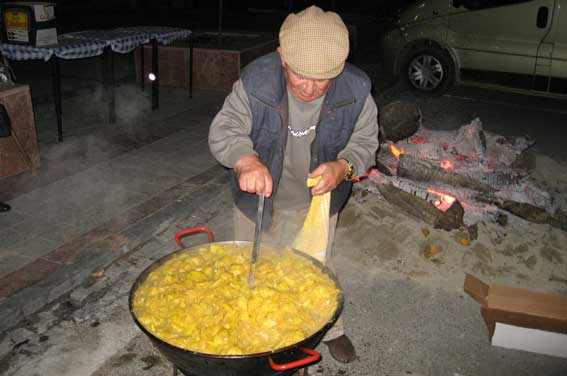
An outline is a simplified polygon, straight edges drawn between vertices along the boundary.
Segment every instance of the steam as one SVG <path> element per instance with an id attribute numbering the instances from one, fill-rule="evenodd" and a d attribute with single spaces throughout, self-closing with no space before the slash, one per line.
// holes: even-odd
<path id="1" fill-rule="evenodd" d="M 264 229 L 261 240 L 263 244 L 274 246 L 279 249 L 286 249 L 291 247 L 295 239 L 299 233 L 302 227 L 307 213 L 307 209 L 299 209 L 295 211 L 292 210 L 283 212 L 279 210 L 275 211 L 271 226 Z M 235 233 L 235 239 L 240 240 L 253 241 L 255 225 L 254 221 L 249 219 L 243 213 L 237 213 L 235 217 L 235 222 L 236 226 Z M 232 209 L 237 211 L 239 209 Z"/>
<path id="2" fill-rule="evenodd" d="M 139 139 L 144 137 L 144 128 L 151 120 L 151 98 L 147 89 L 144 93 L 137 84 L 116 86 L 116 121 L 113 125 L 108 123 L 107 93 L 101 84 L 90 88 L 78 88 L 72 97 L 68 92 L 63 92 L 63 142 L 57 142 L 57 124 L 53 102 L 39 103 L 34 106 L 34 111 L 41 161 L 39 169 L 5 179 L 9 191 L 4 196 L 16 211 L 33 216 L 37 215 L 38 206 L 28 204 L 32 202 L 42 202 L 39 209 L 46 220 L 73 224 L 84 229 L 101 218 L 107 218 L 119 208 L 142 197 L 132 190 L 126 179 L 120 177 L 120 170 L 113 171 L 107 163 L 110 159 L 141 146 Z"/>

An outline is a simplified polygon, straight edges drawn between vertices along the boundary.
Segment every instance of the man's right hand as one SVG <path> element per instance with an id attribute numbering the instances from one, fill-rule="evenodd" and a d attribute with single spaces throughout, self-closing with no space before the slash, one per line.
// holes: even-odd
<path id="1" fill-rule="evenodd" d="M 239 182 L 239 186 L 242 191 L 258 194 L 264 193 L 265 197 L 270 197 L 273 189 L 273 181 L 268 169 L 262 161 L 255 155 L 250 155 L 241 158 L 236 162 L 235 167 Z"/>

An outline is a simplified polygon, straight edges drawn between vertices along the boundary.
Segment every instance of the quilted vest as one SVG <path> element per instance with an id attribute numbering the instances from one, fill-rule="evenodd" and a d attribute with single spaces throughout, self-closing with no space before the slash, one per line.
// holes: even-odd
<path id="1" fill-rule="evenodd" d="M 273 197 L 277 194 L 278 186 L 282 172 L 284 155 L 288 132 L 288 118 L 287 85 L 279 54 L 274 52 L 259 58 L 246 66 L 240 77 L 249 100 L 253 123 L 250 135 L 255 150 L 264 164 L 268 167 L 274 182 L 274 190 L 272 196 L 265 201 L 264 216 L 264 224 L 269 227 L 273 210 Z M 310 172 L 322 163 L 336 160 L 339 152 L 344 149 L 348 142 L 371 88 L 371 81 L 364 72 L 347 63 L 342 73 L 334 79 L 324 99 L 314 141 L 311 145 Z M 240 191 L 236 174 L 232 169 L 232 191 L 235 204 L 248 218 L 255 220 L 257 208 L 257 195 Z M 343 181 L 331 194 L 331 215 L 340 211 L 348 199 L 352 188 L 352 182 Z"/>

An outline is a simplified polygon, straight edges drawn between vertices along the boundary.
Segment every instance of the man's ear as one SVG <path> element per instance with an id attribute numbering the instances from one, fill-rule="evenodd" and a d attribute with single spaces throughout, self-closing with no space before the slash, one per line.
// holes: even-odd
<path id="1" fill-rule="evenodd" d="M 281 47 L 277 47 L 277 51 L 280 56 L 282 67 L 286 68 L 285 67 L 286 65 L 285 60 L 281 51 Z"/>

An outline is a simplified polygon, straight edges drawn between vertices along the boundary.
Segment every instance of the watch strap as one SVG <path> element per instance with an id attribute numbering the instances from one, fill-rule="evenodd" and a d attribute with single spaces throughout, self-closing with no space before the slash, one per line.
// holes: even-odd
<path id="1" fill-rule="evenodd" d="M 352 181 L 355 177 L 355 170 L 353 164 L 348 160 L 343 158 L 347 163 L 348 164 L 348 168 L 347 173 L 345 179 L 347 181 Z"/>

